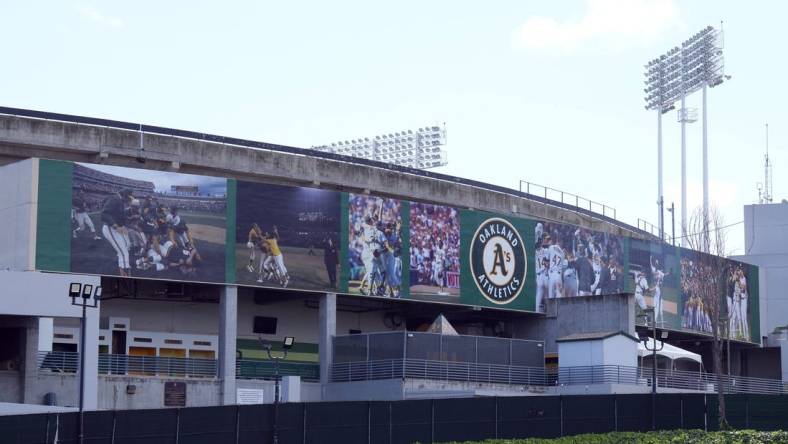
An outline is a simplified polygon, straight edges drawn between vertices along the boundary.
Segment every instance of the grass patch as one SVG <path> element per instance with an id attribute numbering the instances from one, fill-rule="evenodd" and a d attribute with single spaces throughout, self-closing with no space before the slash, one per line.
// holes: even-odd
<path id="1" fill-rule="evenodd" d="M 602 434 L 585 434 L 552 439 L 529 438 L 525 439 L 503 439 L 479 441 L 454 442 L 445 444 L 628 444 L 632 443 L 647 444 L 663 444 L 667 443 L 674 444 L 733 444 L 788 443 L 788 431 L 774 431 L 770 432 L 750 430 L 743 430 L 719 432 L 705 432 L 701 430 L 673 430 L 641 433 L 635 432 L 614 432 Z"/>

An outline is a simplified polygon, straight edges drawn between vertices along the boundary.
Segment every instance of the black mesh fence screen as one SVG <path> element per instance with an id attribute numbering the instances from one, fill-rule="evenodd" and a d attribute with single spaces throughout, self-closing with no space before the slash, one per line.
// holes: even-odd
<path id="1" fill-rule="evenodd" d="M 56 423 L 56 416 L 44 414 L 34 414 L 30 415 L 6 416 L 0 416 L 0 437 L 10 443 L 48 443 L 53 441 Z"/>
<path id="2" fill-rule="evenodd" d="M 362 444 L 397 444 L 476 440 L 500 438 L 554 437 L 584 433 L 603 433 L 611 431 L 644 431 L 652 429 L 652 399 L 650 394 L 610 395 L 488 397 L 362 402 L 287 403 L 278 405 L 231 406 L 149 410 L 90 411 L 84 414 L 84 442 L 91 444 L 169 444 L 173 443 L 270 444 L 276 432 L 281 444 L 321 444 L 325 443 Z M 50 414 L 0 416 L 0 442 L 15 444 L 51 443 L 68 444 L 78 443 L 79 413 Z M 717 396 L 710 394 L 677 394 L 657 394 L 656 401 L 656 429 L 718 429 Z M 732 427 L 762 430 L 788 429 L 788 395 L 726 395 L 727 417 Z"/>
<path id="3" fill-rule="evenodd" d="M 395 332 L 393 333 L 386 333 L 369 335 L 369 360 L 379 360 L 402 359 L 405 352 L 405 333 Z"/>
<path id="4" fill-rule="evenodd" d="M 515 438 L 538 437 L 547 438 L 561 436 L 561 405 L 560 398 L 556 396 L 536 396 L 532 397 L 514 397 L 498 398 L 497 402 L 498 420 L 498 438 Z"/>
<path id="5" fill-rule="evenodd" d="M 496 431 L 496 419 L 495 398 L 487 397 L 485 398 L 467 398 L 441 399 L 433 401 L 434 435 L 433 441 L 437 442 L 475 440 L 481 440 L 495 437 Z"/>

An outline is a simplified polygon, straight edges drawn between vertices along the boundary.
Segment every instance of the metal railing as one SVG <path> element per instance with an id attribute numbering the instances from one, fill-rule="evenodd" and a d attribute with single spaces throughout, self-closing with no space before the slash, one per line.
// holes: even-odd
<path id="1" fill-rule="evenodd" d="M 275 367 L 273 362 L 266 360 L 241 359 L 236 361 L 236 378 L 241 379 L 256 379 L 271 380 L 275 379 Z M 320 369 L 319 364 L 313 364 L 283 361 L 279 365 L 279 376 L 300 376 L 302 380 L 312 382 L 320 380 Z"/>
<path id="2" fill-rule="evenodd" d="M 417 359 L 390 359 L 354 362 L 335 363 L 332 367 L 331 378 L 332 382 L 343 382 L 388 379 L 404 379 L 408 378 L 441 381 L 481 382 L 486 383 L 547 386 L 544 368 L 499 365 L 464 362 L 454 362 Z"/>
<path id="3" fill-rule="evenodd" d="M 519 191 L 530 195 L 543 197 L 545 199 L 560 202 L 566 205 L 572 206 L 580 210 L 587 210 L 616 220 L 616 209 L 606 205 L 580 196 L 575 194 L 537 184 L 522 180 L 519 180 Z"/>
<path id="4" fill-rule="evenodd" d="M 707 392 L 716 392 L 718 383 L 722 383 L 725 393 L 776 394 L 788 394 L 788 387 L 782 380 L 730 375 L 723 375 L 719 382 L 715 374 L 711 373 L 678 370 L 662 369 L 658 368 L 656 382 L 658 388 L 666 388 Z M 561 367 L 557 372 L 556 385 L 619 384 L 651 386 L 652 382 L 652 367 L 608 366 L 579 366 L 577 367 Z"/>
<path id="5" fill-rule="evenodd" d="M 195 378 L 216 378 L 218 374 L 217 360 L 211 359 L 183 358 L 173 357 L 147 356 L 112 355 L 103 353 L 98 355 L 98 373 L 104 375 L 156 376 Z M 78 373 L 79 352 L 38 352 L 38 365 L 39 371 L 55 373 Z"/>
<path id="6" fill-rule="evenodd" d="M 667 243 L 672 243 L 670 235 L 664 228 L 662 233 L 660 233 L 659 227 L 644 219 L 638 218 L 637 221 L 637 228 L 642 231 L 647 233 Z"/>
<path id="7" fill-rule="evenodd" d="M 415 359 L 391 359 L 369 361 L 334 363 L 331 373 L 331 382 L 345 382 L 390 379 L 422 379 L 438 381 L 460 381 L 478 383 L 505 384 L 536 386 L 562 386 L 604 384 L 636 385 L 650 387 L 652 383 L 652 371 L 650 367 L 612 366 L 588 366 L 566 367 L 551 371 L 536 367 L 526 367 L 460 362 L 452 362 Z M 657 387 L 711 393 L 716 392 L 718 383 L 716 374 L 675 370 L 657 369 Z M 725 393 L 770 394 L 788 394 L 788 387 L 782 380 L 723 375 L 721 382 Z"/>
<path id="8" fill-rule="evenodd" d="M 105 119 L 0 106 L 0 114 L 72 123 L 137 132 L 141 134 L 147 133 L 210 142 L 255 149 L 260 149 L 356 164 L 400 172 L 506 194 L 539 202 L 578 212 L 613 224 L 633 232 L 642 232 L 635 227 L 616 219 L 615 209 L 594 202 L 589 204 L 587 210 L 584 205 L 566 203 L 538 195 L 484 182 L 382 162 L 321 151 L 216 135 L 149 125 Z M 601 213 L 594 211 L 594 208 L 603 208 Z M 607 214 L 612 209 L 612 216 Z"/>

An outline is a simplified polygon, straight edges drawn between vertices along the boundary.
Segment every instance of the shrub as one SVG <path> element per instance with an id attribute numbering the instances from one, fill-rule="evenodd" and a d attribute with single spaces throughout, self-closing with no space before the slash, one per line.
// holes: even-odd
<path id="1" fill-rule="evenodd" d="M 634 444 L 735 444 L 788 443 L 788 432 L 784 431 L 765 432 L 750 430 L 725 431 L 717 432 L 705 432 L 701 430 L 673 430 L 641 433 L 635 432 L 614 432 L 603 434 L 585 434 L 552 439 L 539 439 L 535 438 L 517 439 L 489 440 L 478 442 L 454 442 L 445 444 Z"/>

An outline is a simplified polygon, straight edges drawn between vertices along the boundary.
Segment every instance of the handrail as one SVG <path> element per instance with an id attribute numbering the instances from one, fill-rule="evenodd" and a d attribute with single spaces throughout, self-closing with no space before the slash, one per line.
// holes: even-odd
<path id="1" fill-rule="evenodd" d="M 72 123 L 161 135 L 212 142 L 249 148 L 266 150 L 338 161 L 394 171 L 473 187 L 523 198 L 569 210 L 610 223 L 632 232 L 643 234 L 647 233 L 629 224 L 616 220 L 614 211 L 613 217 L 588 209 L 501 186 L 459 177 L 371 160 L 315 150 L 255 141 L 184 130 L 113 120 L 0 106 L 0 114 Z"/>
<path id="2" fill-rule="evenodd" d="M 650 367 L 619 366 L 615 365 L 562 367 L 556 370 L 547 370 L 537 367 L 524 367 L 466 362 L 442 361 L 415 359 L 378 360 L 334 363 L 331 370 L 331 382 L 346 382 L 387 379 L 421 379 L 441 381 L 457 381 L 536 386 L 564 386 L 602 384 L 612 384 L 652 386 L 652 371 Z M 773 394 L 788 394 L 788 387 L 782 380 L 730 375 L 723 375 L 718 382 L 716 374 L 679 370 L 657 369 L 656 386 L 661 388 L 714 393 L 720 383 L 726 393 Z"/>
<path id="3" fill-rule="evenodd" d="M 218 370 L 217 359 L 207 359 L 171 357 L 120 355 L 99 353 L 98 358 L 98 373 L 104 375 L 164 376 L 170 377 L 201 378 L 218 378 Z M 39 372 L 62 373 L 78 373 L 79 352 L 42 351 L 37 353 L 38 368 Z"/>
<path id="4" fill-rule="evenodd" d="M 531 192 L 532 187 L 538 190 L 542 190 L 544 199 L 551 199 L 548 195 L 552 194 L 561 198 L 553 200 L 576 207 L 575 208 L 584 210 L 586 206 L 580 203 L 588 203 L 588 210 L 594 212 L 594 206 L 601 209 L 601 214 L 608 217 L 608 212 L 612 212 L 612 218 L 616 220 L 616 209 L 605 204 L 591 200 L 575 194 L 523 180 L 519 180 L 519 191 L 528 194 L 536 194 Z M 525 184 L 525 191 L 523 191 L 523 184 Z"/>

